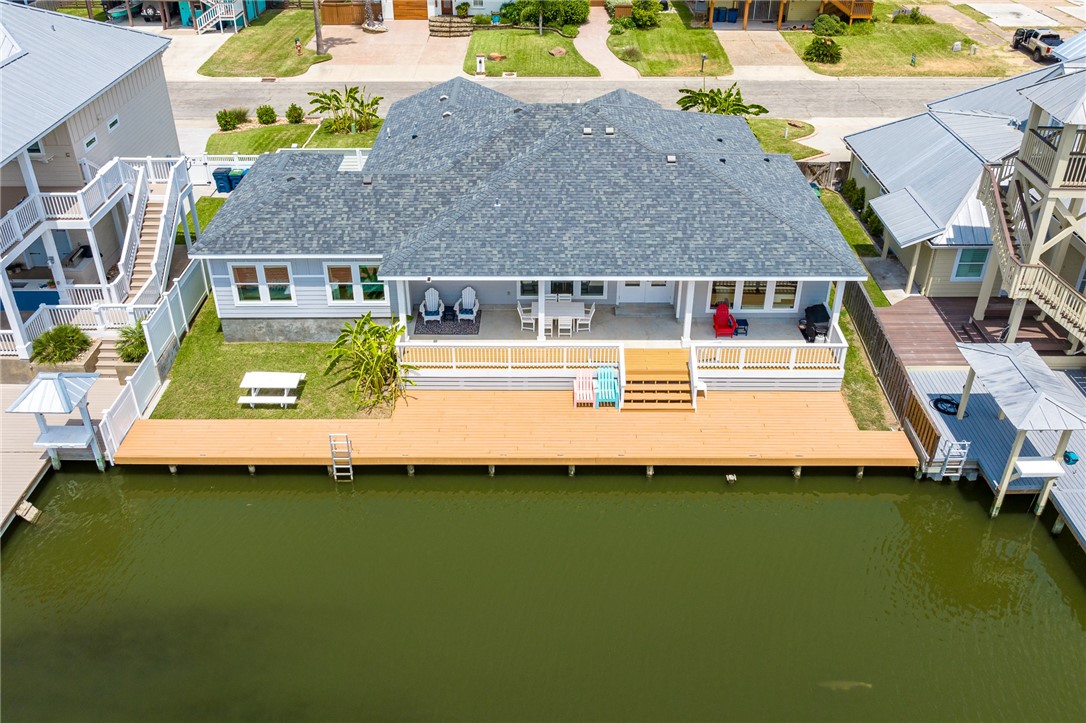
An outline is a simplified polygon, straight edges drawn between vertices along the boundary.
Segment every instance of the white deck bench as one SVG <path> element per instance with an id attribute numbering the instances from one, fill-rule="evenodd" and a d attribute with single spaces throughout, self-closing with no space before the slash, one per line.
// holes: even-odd
<path id="1" fill-rule="evenodd" d="M 278 404 L 285 408 L 289 405 L 295 404 L 297 400 L 297 396 L 288 395 L 284 396 L 280 395 L 250 395 L 238 397 L 238 404 L 249 404 L 251 408 L 258 404 Z"/>

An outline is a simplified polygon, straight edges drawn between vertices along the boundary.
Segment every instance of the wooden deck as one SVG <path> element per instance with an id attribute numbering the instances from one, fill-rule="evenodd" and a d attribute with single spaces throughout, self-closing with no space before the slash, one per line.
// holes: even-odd
<path id="1" fill-rule="evenodd" d="M 220 465 L 327 465 L 330 460 L 328 433 L 348 433 L 352 440 L 355 465 L 601 465 L 914 467 L 918 461 L 903 433 L 859 431 L 839 392 L 714 392 L 699 402 L 698 412 L 679 415 L 655 411 L 623 412 L 612 409 L 573 408 L 571 392 L 507 392 L 418 390 L 386 420 L 138 420 L 116 454 L 117 464 Z"/>

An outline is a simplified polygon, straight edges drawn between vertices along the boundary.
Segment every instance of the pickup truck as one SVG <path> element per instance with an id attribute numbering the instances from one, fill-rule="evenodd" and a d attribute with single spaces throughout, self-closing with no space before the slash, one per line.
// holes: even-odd
<path id="1" fill-rule="evenodd" d="M 1012 41 L 1012 49 L 1024 49 L 1027 53 L 1031 53 L 1034 61 L 1039 62 L 1046 58 L 1051 58 L 1052 50 L 1063 42 L 1059 35 L 1052 30 L 1044 29 L 1020 28 L 1015 31 Z"/>

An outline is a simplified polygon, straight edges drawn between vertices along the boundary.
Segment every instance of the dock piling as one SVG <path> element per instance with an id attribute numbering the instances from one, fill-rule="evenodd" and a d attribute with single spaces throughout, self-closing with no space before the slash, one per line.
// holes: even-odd
<path id="1" fill-rule="evenodd" d="M 413 464 L 408 464 L 407 467 L 407 473 L 408 477 L 412 477 L 412 479 L 415 475 L 415 468 Z"/>
<path id="2" fill-rule="evenodd" d="M 168 464 L 168 469 L 172 476 L 177 474 L 177 465 L 170 464 L 169 466 Z"/>
<path id="3" fill-rule="evenodd" d="M 61 464 L 59 454 L 55 448 L 50 447 L 47 451 L 49 456 L 52 468 L 59 471 L 61 468 Z"/>
<path id="4" fill-rule="evenodd" d="M 654 466 L 649 464 L 646 468 L 646 474 L 647 478 L 652 479 L 654 476 Z"/>
<path id="5" fill-rule="evenodd" d="M 857 480 L 862 480 L 864 476 L 864 466 L 857 466 L 856 477 Z"/>
<path id="6" fill-rule="evenodd" d="M 1051 530 L 1051 534 L 1055 536 L 1060 534 L 1063 530 L 1065 526 L 1065 519 L 1063 515 L 1059 514 Z"/>
<path id="7" fill-rule="evenodd" d="M 250 476 L 255 476 L 256 470 L 256 466 L 251 464 L 247 465 L 247 466 Z"/>
<path id="8" fill-rule="evenodd" d="M 575 465 L 569 465 L 568 468 L 568 476 L 571 478 L 575 476 L 576 472 Z"/>
<path id="9" fill-rule="evenodd" d="M 488 476 L 492 478 L 495 476 L 495 465 L 491 464 L 492 465 L 488 465 Z"/>
<path id="10" fill-rule="evenodd" d="M 733 473 L 725 475 L 726 482 L 730 485 L 734 485 L 737 481 L 737 475 Z"/>
<path id="11" fill-rule="evenodd" d="M 801 478 L 802 470 L 802 466 L 794 466 L 792 469 L 792 475 L 794 480 L 798 480 Z"/>

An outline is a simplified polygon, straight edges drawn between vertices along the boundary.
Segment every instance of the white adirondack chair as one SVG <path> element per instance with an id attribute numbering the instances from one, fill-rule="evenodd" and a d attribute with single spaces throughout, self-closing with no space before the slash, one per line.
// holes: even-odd
<path id="1" fill-rule="evenodd" d="M 480 307 L 475 291 L 472 287 L 464 287 L 461 298 L 455 303 L 454 307 L 458 321 L 474 321 L 477 317 Z"/>
<path id="2" fill-rule="evenodd" d="M 435 288 L 429 287 L 424 295 L 424 300 L 420 306 L 419 313 L 425 323 L 434 322 L 440 322 L 443 316 L 445 307 L 444 303 L 440 300 L 439 293 Z"/>

